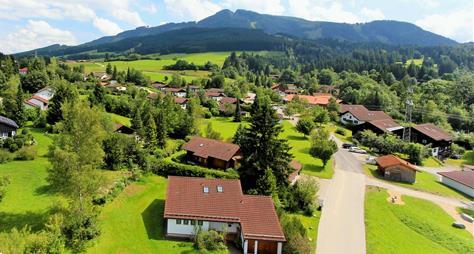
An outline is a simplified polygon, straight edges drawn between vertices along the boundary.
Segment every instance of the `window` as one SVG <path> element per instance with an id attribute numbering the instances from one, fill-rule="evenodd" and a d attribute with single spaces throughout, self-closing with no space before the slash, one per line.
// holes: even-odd
<path id="1" fill-rule="evenodd" d="M 223 186 L 219 185 L 217 187 L 217 192 L 223 192 Z"/>
<path id="2" fill-rule="evenodd" d="M 182 224 L 187 225 L 189 224 L 189 220 L 184 220 L 184 223 Z"/>
<path id="3" fill-rule="evenodd" d="M 196 223 L 196 221 L 195 220 L 191 220 L 191 225 L 195 225 Z"/>
<path id="4" fill-rule="evenodd" d="M 228 223 L 228 226 L 229 228 L 233 226 L 232 225 L 231 223 Z"/>
<path id="5" fill-rule="evenodd" d="M 202 220 L 198 220 L 198 225 L 201 226 L 203 225 L 203 221 Z"/>
<path id="6" fill-rule="evenodd" d="M 181 220 L 180 219 L 176 219 L 176 224 L 179 225 L 181 224 Z"/>
<path id="7" fill-rule="evenodd" d="M 204 186 L 203 189 L 204 194 L 205 193 L 209 193 L 209 187 L 208 186 Z"/>

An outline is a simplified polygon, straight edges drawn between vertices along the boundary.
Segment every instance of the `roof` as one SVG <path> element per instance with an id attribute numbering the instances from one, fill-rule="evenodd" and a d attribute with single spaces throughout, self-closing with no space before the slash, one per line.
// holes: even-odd
<path id="1" fill-rule="evenodd" d="M 164 212 L 164 218 L 191 219 L 226 222 L 240 223 L 243 235 L 247 239 L 258 239 L 280 241 L 286 241 L 278 219 L 271 196 L 244 195 L 242 191 L 239 179 L 210 179 L 190 177 L 168 176 L 168 182 L 167 194 Z M 222 186 L 222 192 L 217 192 L 217 186 Z M 208 187 L 209 192 L 204 194 L 204 187 Z"/>
<path id="2" fill-rule="evenodd" d="M 228 103 L 233 104 L 237 103 L 237 98 L 229 97 L 222 97 L 220 101 L 218 101 L 222 104 Z"/>
<path id="3" fill-rule="evenodd" d="M 397 123 L 391 118 L 385 118 L 387 119 L 373 120 L 367 123 L 379 129 L 384 132 L 391 132 L 399 129 L 403 129 L 404 128 Z"/>
<path id="4" fill-rule="evenodd" d="M 27 72 L 28 71 L 28 67 L 22 67 L 24 68 L 20 68 L 19 71 L 22 72 Z"/>
<path id="5" fill-rule="evenodd" d="M 224 97 L 226 96 L 225 93 L 221 92 L 206 91 L 205 94 L 206 97 Z"/>
<path id="6" fill-rule="evenodd" d="M 450 179 L 466 186 L 470 188 L 474 188 L 474 171 L 473 171 L 467 170 L 469 171 L 457 171 L 445 172 L 441 172 L 437 173 L 442 176 Z"/>
<path id="7" fill-rule="evenodd" d="M 175 103 L 179 104 L 183 104 L 187 103 L 188 99 L 186 98 L 174 97 L 174 99 Z"/>
<path id="8" fill-rule="evenodd" d="M 152 88 L 153 87 L 158 89 L 165 88 L 167 87 L 167 85 L 163 83 L 156 82 L 152 84 Z"/>
<path id="9" fill-rule="evenodd" d="M 177 88 L 169 87 L 165 87 L 163 90 L 166 92 L 173 92 L 171 93 L 178 92 L 183 92 L 187 91 L 183 88 Z"/>
<path id="10" fill-rule="evenodd" d="M 452 135 L 442 129 L 431 123 L 424 123 L 426 124 L 421 124 L 411 127 L 414 129 L 431 138 L 434 140 L 439 141 L 450 141 L 453 139 Z"/>
<path id="11" fill-rule="evenodd" d="M 240 148 L 238 145 L 201 137 L 194 137 L 182 147 L 183 149 L 194 153 L 193 155 L 203 158 L 207 158 L 210 157 L 226 161 L 230 160 L 239 152 Z"/>
<path id="12" fill-rule="evenodd" d="M 369 121 L 386 119 L 390 119 L 392 118 L 382 111 L 374 111 L 368 110 L 365 106 L 361 105 L 353 105 L 341 104 L 340 107 L 340 113 L 343 114 L 347 112 L 349 112 L 360 121 Z"/>
<path id="13" fill-rule="evenodd" d="M 384 155 L 386 156 L 382 156 L 378 157 L 375 159 L 377 163 L 381 168 L 385 168 L 399 165 L 403 166 L 406 168 L 416 171 L 418 169 L 414 165 L 394 155 Z"/>
<path id="14" fill-rule="evenodd" d="M 292 160 L 289 164 L 290 167 L 294 169 L 294 171 L 288 176 L 288 180 L 289 178 L 290 182 L 292 182 L 294 181 L 297 175 L 298 175 L 302 168 L 302 164 L 295 160 Z"/>
<path id="15" fill-rule="evenodd" d="M 10 119 L 6 117 L 0 116 L 0 123 L 10 126 L 10 127 L 19 128 L 19 127 L 15 121 Z"/>
<path id="16" fill-rule="evenodd" d="M 50 101 L 45 98 L 40 96 L 34 95 L 29 99 L 27 100 L 35 99 L 44 103 L 48 104 L 49 102 Z"/>
<path id="17" fill-rule="evenodd" d="M 301 100 L 306 100 L 309 104 L 314 105 L 328 105 L 331 98 L 333 98 L 334 97 L 330 94 L 322 93 L 316 93 L 318 94 L 310 95 L 301 95 L 289 94 L 284 97 L 285 102 L 286 101 L 291 101 L 296 97 L 297 97 Z M 342 100 L 337 100 L 338 104 Z"/>

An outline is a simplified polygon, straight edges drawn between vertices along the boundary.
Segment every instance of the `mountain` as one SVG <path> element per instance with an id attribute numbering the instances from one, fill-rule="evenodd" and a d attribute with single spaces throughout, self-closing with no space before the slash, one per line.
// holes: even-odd
<path id="1" fill-rule="evenodd" d="M 284 37 L 306 40 L 313 40 L 330 39 L 347 42 L 366 43 L 381 43 L 391 45 L 412 45 L 425 46 L 454 45 L 458 43 L 448 38 L 426 31 L 415 25 L 406 22 L 392 21 L 374 21 L 367 23 L 354 24 L 314 21 L 293 17 L 269 15 L 243 10 L 238 10 L 234 12 L 227 10 L 223 10 L 198 22 L 170 23 L 155 27 L 140 27 L 133 30 L 125 31 L 114 36 L 106 36 L 90 42 L 75 46 L 54 45 L 39 49 L 17 54 L 19 56 L 30 55 L 36 53 L 42 55 L 58 56 L 94 52 L 114 52 L 133 51 L 141 53 L 184 52 L 195 52 L 205 50 L 248 50 L 252 48 L 273 49 L 278 42 L 282 45 L 285 41 Z M 257 46 L 248 45 L 256 42 Z"/>

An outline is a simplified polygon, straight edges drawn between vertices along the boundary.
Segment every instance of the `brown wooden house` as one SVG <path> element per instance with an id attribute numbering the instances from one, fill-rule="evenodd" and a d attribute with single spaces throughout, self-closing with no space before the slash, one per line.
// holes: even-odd
<path id="1" fill-rule="evenodd" d="M 378 170 L 384 178 L 384 179 L 394 181 L 403 182 L 414 183 L 416 179 L 416 172 L 417 170 L 415 166 L 404 160 L 394 155 L 384 155 L 386 156 L 381 156 L 375 159 L 378 166 Z"/>
<path id="2" fill-rule="evenodd" d="M 232 168 L 236 167 L 239 163 L 242 158 L 239 145 L 233 144 L 220 141 L 201 137 L 193 137 L 190 141 L 183 146 L 183 149 L 187 151 L 187 159 L 200 165 L 206 167 L 223 169 Z"/>

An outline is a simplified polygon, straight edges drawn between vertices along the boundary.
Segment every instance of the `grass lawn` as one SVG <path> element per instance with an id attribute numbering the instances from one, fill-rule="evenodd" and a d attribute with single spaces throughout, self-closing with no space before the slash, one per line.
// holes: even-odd
<path id="1" fill-rule="evenodd" d="M 425 172 L 416 172 L 416 182 L 412 184 L 408 183 L 403 183 L 391 181 L 387 181 L 393 184 L 408 188 L 432 193 L 443 196 L 448 196 L 465 200 L 468 199 L 465 195 L 439 182 L 438 183 L 438 179 L 435 175 Z M 369 165 L 364 165 L 364 169 L 367 175 L 386 181 L 381 177 L 376 170 L 378 168 L 374 165 Z"/>
<path id="2" fill-rule="evenodd" d="M 438 160 L 431 156 L 427 158 L 422 161 L 422 165 L 426 167 L 436 168 L 437 167 L 441 167 L 443 166 Z"/>
<path id="3" fill-rule="evenodd" d="M 111 113 L 106 113 L 111 119 L 114 123 L 118 123 L 129 127 L 131 126 L 131 119 L 127 117 L 122 116 L 117 114 Z"/>
<path id="4" fill-rule="evenodd" d="M 96 240 L 94 245 L 87 251 L 90 253 L 200 253 L 194 249 L 192 242 L 168 240 L 164 237 L 165 232 L 163 216 L 167 181 L 164 177 L 154 176 L 145 176 L 140 182 L 133 183 L 125 188 L 125 190 L 112 202 L 104 206 L 99 218 L 102 232 L 101 236 Z"/>
<path id="5" fill-rule="evenodd" d="M 474 165 L 474 151 L 472 150 L 467 150 L 461 159 L 447 159 L 446 162 L 448 164 L 460 166 L 466 164 L 470 165 Z"/>
<path id="6" fill-rule="evenodd" d="M 381 254 L 398 253 L 411 254 L 428 253 L 432 254 L 445 253 L 474 253 L 473 237 L 465 230 L 453 228 L 450 224 L 455 220 L 438 206 L 428 201 L 405 196 L 401 197 L 405 205 L 396 205 L 392 204 L 387 201 L 388 195 L 385 190 L 374 187 L 370 187 L 366 193 L 365 210 L 366 237 L 368 254 Z"/>
<path id="7" fill-rule="evenodd" d="M 311 253 L 315 253 L 316 249 L 317 237 L 319 221 L 320 221 L 321 213 L 320 211 L 316 211 L 313 216 L 307 216 L 300 213 L 294 214 L 291 215 L 298 217 L 301 221 L 305 227 L 307 231 L 307 236 L 309 237 L 311 246 L 313 251 Z"/>
<path id="8" fill-rule="evenodd" d="M 327 165 L 324 168 L 321 160 L 313 157 L 309 154 L 310 144 L 308 137 L 303 136 L 301 133 L 297 132 L 295 127 L 288 121 L 282 121 L 283 130 L 282 137 L 286 138 L 290 146 L 292 147 L 291 152 L 293 155 L 295 160 L 299 161 L 303 166 L 303 173 L 323 178 L 330 178 L 334 175 L 333 164 L 333 160 L 328 161 Z M 240 123 L 233 122 L 231 117 L 217 117 L 209 119 L 205 119 L 203 124 L 201 126 L 201 131 L 204 131 L 208 122 L 211 122 L 214 130 L 220 132 L 223 139 L 229 141 L 234 135 Z M 246 124 L 244 121 L 242 124 Z"/>

